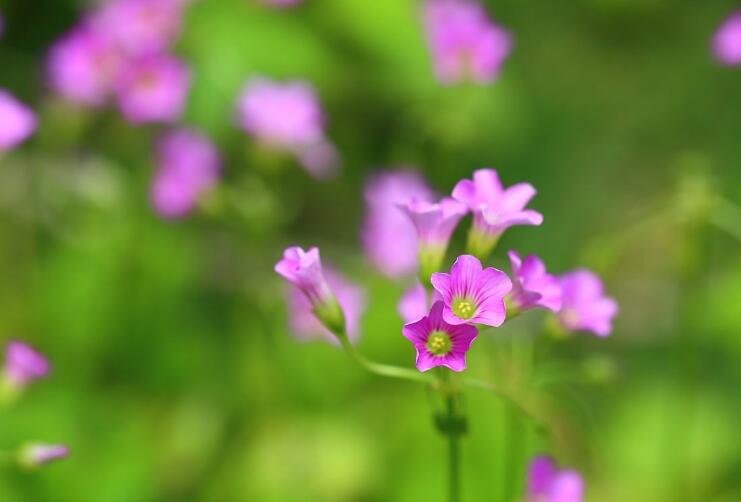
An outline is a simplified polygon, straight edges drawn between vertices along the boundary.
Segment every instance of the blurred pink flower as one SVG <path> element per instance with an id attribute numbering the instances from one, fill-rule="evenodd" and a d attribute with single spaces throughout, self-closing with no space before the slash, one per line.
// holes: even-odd
<path id="1" fill-rule="evenodd" d="M 538 307 L 545 308 L 557 313 L 560 309 L 562 304 L 562 290 L 558 279 L 554 276 L 547 273 L 544 263 L 536 255 L 529 255 L 523 261 L 517 252 L 510 250 L 509 255 L 511 266 L 513 287 L 510 293 L 508 305 L 515 311 L 522 311 Z"/>
<path id="2" fill-rule="evenodd" d="M 47 376 L 50 370 L 49 363 L 45 357 L 33 349 L 30 345 L 17 341 L 11 341 L 6 345 L 4 372 L 5 377 L 12 386 L 20 388 L 25 386 L 33 381 Z"/>
<path id="3" fill-rule="evenodd" d="M 295 155 L 309 173 L 318 178 L 330 177 L 338 167 L 339 157 L 333 145 L 326 140 L 324 126 L 325 120 L 319 101 L 313 88 L 307 82 L 297 81 L 281 83 L 264 78 L 254 78 L 246 84 L 239 99 L 238 108 L 238 121 L 240 126 L 261 143 L 269 147 L 288 151 Z"/>
<path id="4" fill-rule="evenodd" d="M 47 62 L 48 81 L 51 88 L 71 101 L 93 106 L 103 104 L 112 92 L 114 83 L 119 74 L 122 63 L 122 56 L 109 37 L 91 28 L 89 22 L 83 21 L 55 43 L 50 50 Z"/>
<path id="5" fill-rule="evenodd" d="M 303 2 L 303 0 L 263 0 L 268 5 L 278 7 L 285 7 L 294 6 L 299 4 Z"/>
<path id="6" fill-rule="evenodd" d="M 618 305 L 615 300 L 605 295 L 602 281 L 597 275 L 587 269 L 577 269 L 559 277 L 563 295 L 562 307 L 558 315 L 561 323 L 565 328 L 571 331 L 590 331 L 601 337 L 607 337 L 612 332 L 612 321 L 618 312 Z"/>
<path id="7" fill-rule="evenodd" d="M 69 448 L 65 445 L 38 443 L 32 443 L 21 447 L 19 454 L 19 461 L 24 467 L 31 468 L 37 468 L 56 460 L 66 458 L 69 454 Z"/>
<path id="8" fill-rule="evenodd" d="M 509 33 L 490 20 L 484 8 L 474 0 L 426 0 L 424 11 L 424 21 L 428 44 L 434 60 L 435 70 L 438 78 L 442 83 L 449 84 L 470 80 L 480 83 L 490 82 L 496 78 L 504 61 L 510 53 L 512 45 Z"/>
<path id="9" fill-rule="evenodd" d="M 94 14 L 92 21 L 97 31 L 106 34 L 120 49 L 129 54 L 137 55 L 156 53 L 167 50 L 172 42 L 178 37 L 181 27 L 184 4 L 187 0 L 113 0 L 104 5 L 101 9 Z"/>
<path id="10" fill-rule="evenodd" d="M 712 40 L 712 49 L 717 60 L 723 64 L 733 66 L 741 64 L 741 12 L 733 12 L 721 25 L 716 32 Z"/>
<path id="11" fill-rule="evenodd" d="M 582 502 L 584 487 L 583 479 L 579 473 L 573 470 L 565 470 L 559 471 L 551 458 L 546 456 L 539 456 L 534 458 L 529 467 L 526 502 Z"/>
<path id="12" fill-rule="evenodd" d="M 14 148 L 24 141 L 35 132 L 37 125 L 36 115 L 29 107 L 19 101 L 7 91 L 0 89 L 0 152 L 10 150 Z"/>
<path id="13" fill-rule="evenodd" d="M 420 201 L 432 201 L 433 193 L 424 180 L 417 172 L 410 170 L 397 170 L 380 173 L 369 179 L 365 188 L 366 213 L 362 229 L 362 241 L 366 255 L 378 270 L 389 277 L 397 277 L 413 274 L 416 270 L 418 263 L 418 241 L 414 225 L 410 219 L 398 206 L 407 203 L 413 199 Z"/>
<path id="14" fill-rule="evenodd" d="M 408 288 L 401 297 L 397 305 L 397 310 L 405 323 L 409 323 L 417 321 L 423 317 L 429 312 L 431 305 L 443 299 L 435 289 L 429 296 L 427 290 L 420 282 L 415 282 L 415 284 Z"/>
<path id="15" fill-rule="evenodd" d="M 181 128 L 167 133 L 159 142 L 157 153 L 158 170 L 155 176 L 152 187 L 152 200 L 157 213 L 164 218 L 176 218 L 185 216 L 193 209 L 202 193 L 215 185 L 219 177 L 220 165 L 219 154 L 208 138 L 193 130 Z"/>
<path id="16" fill-rule="evenodd" d="M 152 122 L 174 122 L 179 118 L 185 106 L 190 84 L 190 74 L 186 65 L 176 58 L 166 55 L 150 55 L 138 59 L 126 65 L 117 83 L 116 89 L 120 111 L 128 121 L 136 124 Z"/>

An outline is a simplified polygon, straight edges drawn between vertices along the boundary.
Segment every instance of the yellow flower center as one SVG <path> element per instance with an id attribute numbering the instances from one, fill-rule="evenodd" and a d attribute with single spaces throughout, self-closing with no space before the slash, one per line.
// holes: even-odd
<path id="1" fill-rule="evenodd" d="M 452 348 L 452 342 L 450 336 L 446 333 L 442 331 L 434 331 L 429 335 L 427 343 L 427 348 L 433 355 L 442 356 L 448 354 Z"/>
<path id="2" fill-rule="evenodd" d="M 466 298 L 455 299 L 452 303 L 452 310 L 454 314 L 458 317 L 462 319 L 469 319 L 473 317 L 475 313 L 476 309 L 472 301 Z"/>

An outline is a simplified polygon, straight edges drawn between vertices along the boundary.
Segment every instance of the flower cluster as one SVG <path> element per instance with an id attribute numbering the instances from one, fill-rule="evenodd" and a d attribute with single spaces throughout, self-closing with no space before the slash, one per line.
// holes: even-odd
<path id="1" fill-rule="evenodd" d="M 49 363 L 45 357 L 27 344 L 19 341 L 12 341 L 7 344 L 5 352 L 5 360 L 0 377 L 0 405 L 8 405 L 12 403 L 35 381 L 48 376 L 50 369 Z M 35 442 L 23 445 L 17 449 L 15 456 L 19 465 L 28 468 L 36 468 L 55 460 L 64 458 L 68 456 L 69 450 L 66 445 L 61 445 Z"/>

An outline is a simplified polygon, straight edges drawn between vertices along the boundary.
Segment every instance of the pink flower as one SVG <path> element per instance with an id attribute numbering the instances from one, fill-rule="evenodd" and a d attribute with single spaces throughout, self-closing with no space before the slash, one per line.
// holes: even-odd
<path id="1" fill-rule="evenodd" d="M 565 470 L 559 471 L 551 458 L 544 456 L 538 456 L 533 459 L 529 468 L 526 502 L 581 502 L 583 498 L 584 484 L 581 475 L 573 470 Z"/>
<path id="2" fill-rule="evenodd" d="M 483 260 L 489 254 L 504 231 L 513 225 L 541 225 L 543 218 L 541 214 L 533 210 L 525 209 L 528 203 L 537 192 L 529 183 L 520 183 L 506 189 L 502 185 L 495 169 L 481 169 L 474 172 L 472 180 L 462 180 L 455 186 L 452 194 L 455 199 L 467 205 L 473 213 L 473 223 L 469 237 L 469 249 Z"/>
<path id="3" fill-rule="evenodd" d="M 362 229 L 362 240 L 365 254 L 379 271 L 390 277 L 398 277 L 414 273 L 418 264 L 418 244 L 414 225 L 397 205 L 406 203 L 413 198 L 419 201 L 430 201 L 433 195 L 431 190 L 417 172 L 410 170 L 397 170 L 378 174 L 371 178 L 366 185 L 364 193 L 366 204 L 366 213 Z"/>
<path id="4" fill-rule="evenodd" d="M 50 87 L 66 98 L 74 102 L 95 106 L 103 104 L 113 91 L 114 83 L 120 72 L 123 60 L 120 52 L 109 37 L 93 29 L 86 19 L 52 46 L 47 61 L 47 73 Z"/>
<path id="5" fill-rule="evenodd" d="M 34 350 L 30 345 L 17 341 L 10 341 L 6 347 L 4 371 L 4 375 L 8 382 L 14 387 L 21 388 L 27 385 L 33 381 L 47 376 L 50 369 L 47 359 L 42 355 Z"/>
<path id="6" fill-rule="evenodd" d="M 486 83 L 496 79 L 504 61 L 511 52 L 512 43 L 509 33 L 489 19 L 484 8 L 473 0 L 428 0 L 425 5 L 424 21 L 428 44 L 434 60 L 435 71 L 441 83 L 450 84 L 468 80 L 480 83 Z"/>
<path id="7" fill-rule="evenodd" d="M 325 275 L 328 283 L 332 290 L 336 293 L 337 299 L 344 313 L 346 321 L 348 338 L 353 342 L 357 341 L 360 335 L 360 319 L 365 308 L 366 300 L 364 291 L 361 287 L 348 281 L 339 274 L 327 268 Z M 292 331 L 299 339 L 308 340 L 319 337 L 324 338 L 331 342 L 336 343 L 337 339 L 331 332 L 318 321 L 312 310 L 312 305 L 298 287 L 291 287 L 289 291 L 289 324 Z"/>
<path id="8" fill-rule="evenodd" d="M 327 177 L 335 173 L 338 165 L 338 155 L 333 145 L 326 140 L 324 128 L 325 119 L 318 99 L 313 88 L 307 83 L 300 81 L 280 83 L 263 78 L 255 78 L 248 82 L 244 88 L 239 100 L 238 115 L 239 124 L 245 131 L 267 146 L 288 151 L 295 155 L 309 173 L 319 178 Z"/>
<path id="9" fill-rule="evenodd" d="M 40 443 L 31 443 L 21 448 L 18 457 L 20 464 L 28 468 L 37 468 L 56 460 L 66 458 L 69 454 L 69 448 L 65 445 L 60 445 Z"/>
<path id="10" fill-rule="evenodd" d="M 547 273 L 544 263 L 535 255 L 527 256 L 523 262 L 518 253 L 510 250 L 509 255 L 511 266 L 513 287 L 509 297 L 509 306 L 516 311 L 521 311 L 539 307 L 557 312 L 561 309 L 562 299 L 562 292 L 560 284 L 556 277 Z"/>
<path id="11" fill-rule="evenodd" d="M 96 30 L 107 35 L 120 49 L 129 54 L 138 55 L 156 53 L 168 49 L 171 43 L 176 39 L 180 32 L 184 4 L 186 0 L 114 0 L 104 5 L 101 10 L 94 15 L 93 20 Z"/>
<path id="12" fill-rule="evenodd" d="M 299 289 L 307 298 L 314 310 L 314 314 L 331 332 L 336 334 L 345 332 L 345 321 L 342 309 L 324 276 L 318 248 L 313 247 L 306 251 L 299 247 L 289 247 L 284 252 L 283 259 L 276 264 L 275 271 Z"/>
<path id="13" fill-rule="evenodd" d="M 177 218 L 185 216 L 193 209 L 202 193 L 215 185 L 219 177 L 220 165 L 219 154 L 208 138 L 193 130 L 181 128 L 169 132 L 159 141 L 157 155 L 158 170 L 152 185 L 152 198 L 153 204 L 159 215 L 165 218 Z"/>
<path id="14" fill-rule="evenodd" d="M 451 273 L 433 273 L 431 279 L 432 285 L 442 296 L 445 305 L 443 316 L 447 323 L 458 325 L 475 323 L 498 327 L 506 320 L 506 310 L 504 300 L 505 295 L 512 289 L 512 282 L 505 273 L 497 269 L 490 267 L 483 269 L 480 261 L 472 255 L 462 255 L 457 258 L 451 269 Z"/>
<path id="15" fill-rule="evenodd" d="M 185 105 L 190 84 L 190 74 L 185 64 L 173 57 L 165 55 L 154 55 L 144 57 L 132 62 L 125 68 L 120 77 L 116 88 L 119 108 L 127 120 L 135 124 L 153 122 L 173 122 L 179 118 Z"/>
<path id="16" fill-rule="evenodd" d="M 35 132 L 37 125 L 37 120 L 35 115 L 31 109 L 19 101 L 7 91 L 0 89 L 0 152 L 10 150 L 14 148 L 24 141 Z"/>
<path id="17" fill-rule="evenodd" d="M 417 282 L 405 291 L 398 303 L 397 310 L 405 323 L 409 323 L 417 321 L 423 317 L 429 312 L 431 305 L 443 299 L 438 292 L 434 290 L 428 299 L 428 291 L 421 283 Z"/>
<path id="18" fill-rule="evenodd" d="M 716 32 L 712 40 L 712 49 L 716 58 L 720 63 L 731 66 L 737 65 L 741 64 L 741 12 L 733 12 L 721 25 Z"/>
<path id="19" fill-rule="evenodd" d="M 427 316 L 415 322 L 406 324 L 403 329 L 403 335 L 412 342 L 417 352 L 416 366 L 419 371 L 423 372 L 437 366 L 444 366 L 456 372 L 463 371 L 466 367 L 466 354 L 478 333 L 475 327 L 468 325 L 455 325 L 447 323 L 444 319 L 443 312 L 444 307 L 443 302 L 436 302 Z"/>
<path id="20" fill-rule="evenodd" d="M 570 331 L 590 331 L 601 337 L 608 336 L 612 330 L 612 320 L 618 312 L 618 305 L 615 300 L 604 295 L 603 284 L 599 277 L 590 271 L 582 268 L 563 275 L 559 277 L 563 295 L 562 307 L 558 315 L 561 324 Z"/>

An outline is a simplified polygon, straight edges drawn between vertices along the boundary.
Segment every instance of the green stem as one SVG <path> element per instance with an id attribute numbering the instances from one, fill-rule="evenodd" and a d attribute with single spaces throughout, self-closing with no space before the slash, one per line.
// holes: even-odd
<path id="1" fill-rule="evenodd" d="M 450 502 L 459 502 L 461 490 L 460 473 L 460 433 L 453 428 L 447 433 L 449 440 L 449 498 Z M 455 395 L 448 395 L 446 401 L 447 419 L 451 422 L 457 420 L 455 408 Z"/>

